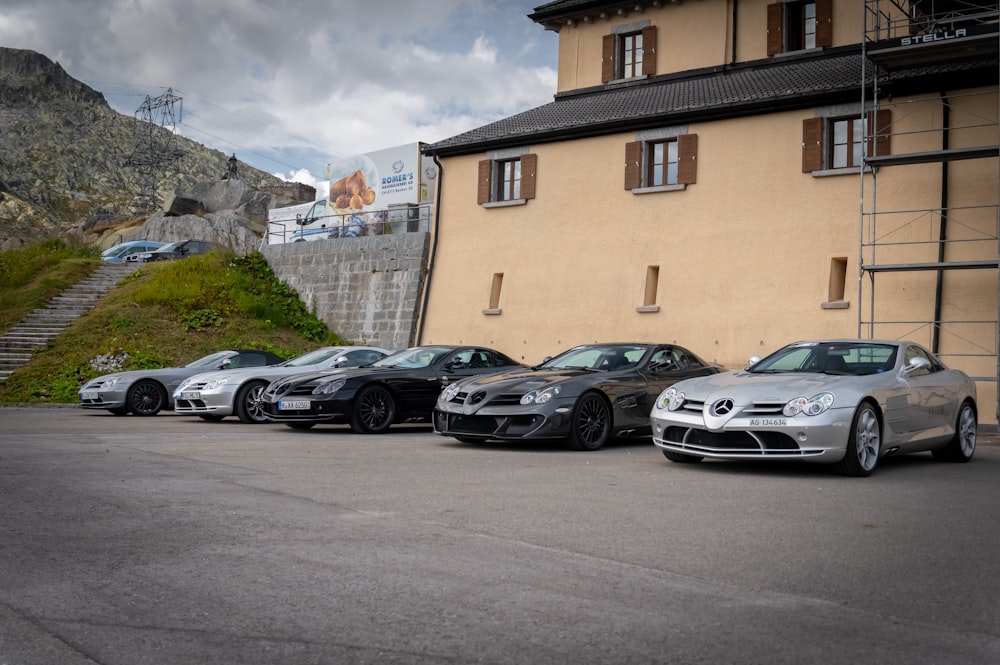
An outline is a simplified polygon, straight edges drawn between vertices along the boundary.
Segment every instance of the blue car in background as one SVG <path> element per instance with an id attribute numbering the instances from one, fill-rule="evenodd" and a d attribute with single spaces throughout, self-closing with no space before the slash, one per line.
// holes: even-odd
<path id="1" fill-rule="evenodd" d="M 150 252 L 158 249 L 166 244 L 161 242 L 146 240 L 137 240 L 117 244 L 103 251 L 101 255 L 102 262 L 120 263 L 124 262 L 126 256 L 142 252 Z"/>

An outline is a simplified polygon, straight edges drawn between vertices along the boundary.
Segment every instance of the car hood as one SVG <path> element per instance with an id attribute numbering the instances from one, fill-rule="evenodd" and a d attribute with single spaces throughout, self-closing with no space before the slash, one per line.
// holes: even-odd
<path id="1" fill-rule="evenodd" d="M 608 378 L 608 373 L 595 371 L 562 369 L 544 370 L 534 370 L 526 369 L 490 374 L 469 378 L 462 382 L 463 389 L 483 388 L 492 391 L 514 392 L 518 391 L 527 392 L 565 383 L 581 377 Z"/>
<path id="2" fill-rule="evenodd" d="M 679 392 L 683 392 L 688 400 L 696 400 L 708 402 L 725 397 L 732 398 L 738 404 L 748 404 L 755 401 L 786 401 L 799 396 L 810 397 L 823 391 L 856 383 L 860 377 L 852 376 L 800 372 L 776 374 L 765 374 L 749 373 L 742 370 L 689 379 L 679 382 L 674 386 Z"/>
<path id="3" fill-rule="evenodd" d="M 206 382 L 226 378 L 237 381 L 252 378 L 275 378 L 307 372 L 315 372 L 315 366 L 304 366 L 294 367 L 274 365 L 263 366 L 240 368 L 235 368 L 231 370 L 216 370 L 198 373 L 189 378 Z"/>
<path id="4" fill-rule="evenodd" d="M 356 367 L 352 368 L 329 369 L 323 370 L 310 370 L 303 372 L 285 372 L 286 375 L 295 375 L 290 378 L 288 383 L 292 385 L 301 385 L 313 382 L 318 383 L 335 378 L 350 378 L 358 376 L 366 376 L 374 374 L 405 371 L 404 369 L 388 367 Z M 286 370 L 295 368 L 283 368 Z"/>

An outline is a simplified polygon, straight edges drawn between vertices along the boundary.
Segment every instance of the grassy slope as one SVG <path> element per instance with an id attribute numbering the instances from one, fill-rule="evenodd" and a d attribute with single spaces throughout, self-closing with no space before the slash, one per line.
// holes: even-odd
<path id="1" fill-rule="evenodd" d="M 78 402 L 77 390 L 87 380 L 109 371 L 95 369 L 91 362 L 101 356 L 127 354 L 124 370 L 181 365 L 224 348 L 261 348 L 289 358 L 324 345 L 346 343 L 306 310 L 295 292 L 277 280 L 260 253 L 238 258 L 224 252 L 175 261 L 149 264 L 127 278 L 93 310 L 80 318 L 46 348 L 36 353 L 28 365 L 16 371 L 5 383 L 0 383 L 0 402 Z M 0 254 L 0 334 L 38 306 L 97 267 L 99 259 L 92 250 L 70 248 L 61 242 Z"/>

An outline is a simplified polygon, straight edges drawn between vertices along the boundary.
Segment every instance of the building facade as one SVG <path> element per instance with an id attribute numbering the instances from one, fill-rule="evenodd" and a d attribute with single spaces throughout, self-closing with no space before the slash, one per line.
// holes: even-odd
<path id="1" fill-rule="evenodd" d="M 734 369 L 793 340 L 826 337 L 902 337 L 923 343 L 978 379 L 981 423 L 994 420 L 997 402 L 998 206 L 1000 201 L 997 3 L 887 0 L 702 0 L 619 2 L 558 0 L 537 7 L 530 19 L 559 35 L 558 89 L 551 103 L 425 147 L 440 166 L 440 194 L 418 342 L 483 343 L 531 364 L 581 342 L 662 341 L 680 344 Z"/>

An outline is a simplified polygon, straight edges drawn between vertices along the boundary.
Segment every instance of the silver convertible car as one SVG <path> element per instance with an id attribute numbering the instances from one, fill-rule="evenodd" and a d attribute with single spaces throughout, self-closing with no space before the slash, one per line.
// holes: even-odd
<path id="1" fill-rule="evenodd" d="M 976 384 L 962 371 L 948 368 L 928 350 L 913 342 L 850 339 L 794 342 L 742 370 L 682 381 L 662 392 L 650 413 L 654 443 L 671 462 L 700 462 L 703 458 L 733 460 L 797 460 L 832 464 L 845 476 L 868 476 L 875 470 L 880 458 L 896 454 L 931 451 L 935 459 L 967 463 L 975 452 L 977 429 Z"/>
<path id="2" fill-rule="evenodd" d="M 260 350 L 224 350 L 205 356 L 183 366 L 118 372 L 97 377 L 89 381 L 79 390 L 80 406 L 86 409 L 105 409 L 116 415 L 134 414 L 140 416 L 152 416 L 164 409 L 173 409 L 172 393 L 183 380 L 193 375 L 212 370 L 262 366 L 281 363 L 283 359 L 272 352 Z"/>
<path id="3" fill-rule="evenodd" d="M 195 375 L 187 379 L 173 392 L 174 412 L 195 414 L 207 421 L 217 421 L 234 414 L 244 423 L 266 423 L 260 404 L 261 393 L 267 385 L 278 378 L 322 370 L 330 370 L 367 365 L 389 355 L 390 351 L 381 348 L 364 346 L 341 346 L 320 348 L 277 365 L 207 372 Z"/>

